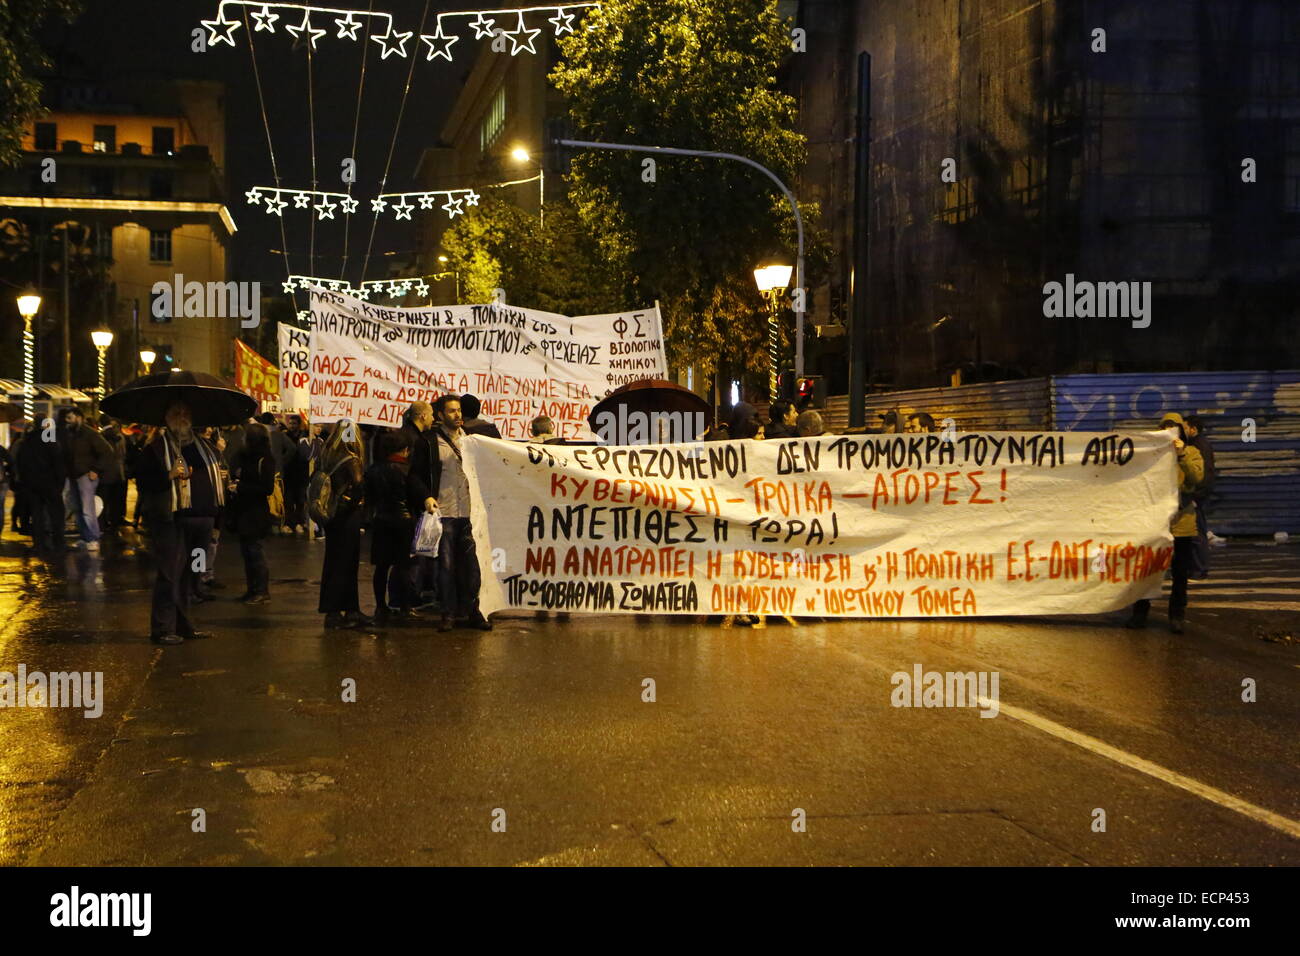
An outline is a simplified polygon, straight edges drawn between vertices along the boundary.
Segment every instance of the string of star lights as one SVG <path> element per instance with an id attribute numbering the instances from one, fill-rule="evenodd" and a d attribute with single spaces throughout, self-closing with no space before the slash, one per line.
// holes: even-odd
<path id="1" fill-rule="evenodd" d="M 405 59 L 408 54 L 406 45 L 417 32 L 395 30 L 392 15 L 384 12 L 355 10 L 290 3 L 264 2 L 260 0 L 220 0 L 215 19 L 199 21 L 208 31 L 208 44 L 214 47 L 224 43 L 235 46 L 235 30 L 245 25 L 239 19 L 227 19 L 228 8 L 249 8 L 255 21 L 252 31 L 276 33 L 276 22 L 283 20 L 282 29 L 297 40 L 305 37 L 312 48 L 334 28 L 327 25 L 332 21 L 337 30 L 331 38 L 358 41 L 357 30 L 365 26 L 369 39 L 379 44 L 383 61 L 394 54 Z M 539 52 L 534 45 L 545 28 L 529 27 L 525 15 L 533 15 L 533 22 L 550 23 L 554 37 L 576 32 L 574 21 L 579 14 L 568 12 L 601 6 L 592 0 L 560 5 L 502 9 L 451 11 L 436 15 L 434 33 L 419 33 L 418 42 L 425 45 L 425 61 L 441 58 L 453 61 L 452 48 L 463 37 L 461 33 L 444 31 L 444 22 L 454 25 L 457 20 L 469 20 L 464 25 L 474 31 L 473 39 L 502 38 L 509 41 L 511 57 L 524 52 L 535 55 Z M 380 36 L 368 24 L 372 19 L 382 24 L 384 31 Z M 317 24 L 326 24 L 325 28 L 311 25 L 315 14 Z M 513 22 L 514 30 L 505 29 Z"/>
<path id="2" fill-rule="evenodd" d="M 439 207 L 447 211 L 449 219 L 454 219 L 456 215 L 464 214 L 464 205 L 476 206 L 481 196 L 472 189 L 456 189 L 413 192 L 389 193 L 382 193 L 375 199 L 371 200 L 372 209 L 377 213 L 383 212 L 387 204 L 394 211 L 396 220 L 411 220 L 411 212 L 417 208 L 428 210 L 433 208 L 438 198 L 445 196 L 448 201 Z M 409 199 L 417 199 L 417 204 L 409 203 Z"/>
<path id="3" fill-rule="evenodd" d="M 284 189 L 268 186 L 252 186 L 245 194 L 247 201 L 254 205 L 265 203 L 266 213 L 281 216 L 284 209 L 290 207 L 285 197 L 291 198 L 295 209 L 316 209 L 318 216 L 318 220 L 333 219 L 335 209 L 339 209 L 343 214 L 349 215 L 357 211 L 360 202 L 345 193 L 312 190 Z M 319 199 L 313 206 L 312 199 Z"/>
<path id="4" fill-rule="evenodd" d="M 423 277 L 382 280 L 368 280 L 361 283 L 362 288 L 379 295 L 390 297 L 397 297 L 406 295 L 409 291 L 414 291 L 419 298 L 428 298 L 430 288 Z"/>
<path id="5" fill-rule="evenodd" d="M 333 291 L 341 292 L 356 298 L 368 299 L 370 295 L 370 289 L 353 287 L 347 280 L 292 274 L 281 284 L 284 292 L 291 295 L 300 289 L 307 290 L 314 285 Z"/>

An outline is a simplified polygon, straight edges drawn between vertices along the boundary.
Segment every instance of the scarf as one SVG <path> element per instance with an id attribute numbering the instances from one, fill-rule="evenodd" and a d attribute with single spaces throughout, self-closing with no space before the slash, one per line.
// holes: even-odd
<path id="1" fill-rule="evenodd" d="M 225 490 L 216 452 L 210 448 L 205 440 L 195 434 L 194 443 L 198 449 L 214 489 L 217 507 L 223 507 Z M 170 481 L 171 512 L 191 508 L 191 500 L 189 480 L 184 478 L 175 478 Z M 163 454 L 164 472 L 170 474 L 175 462 L 183 459 L 183 453 L 179 442 L 170 429 L 163 429 Z"/>

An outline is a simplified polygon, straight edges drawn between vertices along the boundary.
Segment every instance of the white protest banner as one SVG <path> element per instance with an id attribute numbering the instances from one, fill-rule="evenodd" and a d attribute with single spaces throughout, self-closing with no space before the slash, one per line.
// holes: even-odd
<path id="1" fill-rule="evenodd" d="M 589 447 L 509 443 L 471 435 L 465 442 L 485 612 L 510 608 L 627 613 L 772 614 L 842 617 L 982 616 L 1095 613 L 1120 609 L 1157 587 L 1173 556 L 1170 522 L 1178 503 L 1175 453 L 1168 433 L 998 433 L 962 434 L 946 441 L 937 435 L 870 435 L 666 445 Z"/>
<path id="2" fill-rule="evenodd" d="M 310 334 L 307 330 L 299 329 L 284 323 L 277 323 L 280 381 L 280 402 L 284 411 L 310 416 L 311 401 L 310 380 Z"/>
<path id="3" fill-rule="evenodd" d="M 475 394 L 482 402 L 484 417 L 496 424 L 504 438 L 529 439 L 531 419 L 543 414 L 553 419 L 558 438 L 594 439 L 586 421 L 594 404 L 619 385 L 642 378 L 663 378 L 666 373 L 658 308 L 609 315 L 569 317 L 503 305 L 467 305 L 410 309 L 383 308 L 339 293 L 313 288 L 311 292 L 311 352 L 312 420 L 327 421 L 348 417 L 361 424 L 396 426 L 411 401 L 430 401 L 442 394 Z"/>

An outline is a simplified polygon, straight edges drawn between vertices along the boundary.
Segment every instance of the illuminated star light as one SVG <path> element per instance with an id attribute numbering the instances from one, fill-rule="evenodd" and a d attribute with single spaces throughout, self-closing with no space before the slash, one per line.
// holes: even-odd
<path id="1" fill-rule="evenodd" d="M 268 199 L 266 204 L 267 208 L 267 214 L 282 215 L 282 211 L 288 204 L 277 195 Z"/>
<path id="2" fill-rule="evenodd" d="M 377 212 L 383 212 L 387 201 L 382 197 L 374 199 L 370 200 L 372 207 L 372 211 Z"/>
<path id="3" fill-rule="evenodd" d="M 299 286 L 304 289 L 308 289 L 312 283 L 313 280 L 309 277 L 302 276 L 304 277 L 299 277 Z"/>
<path id="4" fill-rule="evenodd" d="M 256 204 L 262 201 L 263 197 L 258 187 L 254 187 L 244 193 L 249 204 Z"/>
<path id="5" fill-rule="evenodd" d="M 299 310 L 296 314 L 300 322 L 305 322 L 309 320 L 311 314 L 309 310 Z"/>
<path id="6" fill-rule="evenodd" d="M 324 36 L 326 32 L 324 29 L 319 29 L 311 27 L 310 22 L 310 17 L 311 7 L 305 11 L 303 22 L 297 26 L 290 26 L 286 25 L 285 29 L 297 39 L 300 39 L 303 32 L 307 32 L 310 45 L 314 49 L 318 38 Z"/>
<path id="7" fill-rule="evenodd" d="M 533 44 L 537 36 L 541 33 L 540 29 L 527 29 L 522 11 L 519 14 L 518 27 L 513 31 L 502 31 L 501 35 L 510 38 L 512 45 L 511 56 L 517 55 L 522 49 L 526 49 L 531 54 L 537 54 Z M 526 41 L 518 38 L 522 35 L 527 37 Z"/>
<path id="8" fill-rule="evenodd" d="M 233 48 L 235 44 L 233 37 L 233 31 L 243 25 L 237 20 L 228 21 L 221 19 L 222 15 L 219 8 L 217 19 L 199 21 L 203 26 L 207 27 L 209 32 L 208 43 L 213 46 L 218 45 L 223 42 L 229 43 Z M 218 27 L 223 28 L 219 32 Z"/>
<path id="9" fill-rule="evenodd" d="M 479 11 L 477 19 L 468 25 L 476 30 L 476 34 L 475 39 L 482 39 L 494 35 L 494 31 L 493 27 L 495 20 L 491 18 L 485 18 L 482 12 Z"/>
<path id="10" fill-rule="evenodd" d="M 415 292 L 419 297 L 424 298 L 429 295 L 429 286 L 421 280 L 415 286 Z"/>
<path id="11" fill-rule="evenodd" d="M 353 213 L 358 209 L 359 201 L 351 197 L 347 197 L 341 200 L 342 211 L 346 214 Z"/>
<path id="12" fill-rule="evenodd" d="M 278 14 L 271 13 L 269 10 L 269 4 L 265 4 L 260 12 L 255 12 L 251 14 L 257 22 L 254 28 L 254 32 L 259 32 L 263 31 L 274 33 L 274 22 L 280 18 Z"/>
<path id="13" fill-rule="evenodd" d="M 390 54 L 395 53 L 402 57 L 406 57 L 405 44 L 413 35 L 412 31 L 394 33 L 390 22 L 388 33 L 382 36 L 371 36 L 370 39 L 381 44 L 383 48 L 381 59 L 386 59 Z"/>
<path id="14" fill-rule="evenodd" d="M 368 300 L 370 295 L 370 290 L 364 287 L 352 290 L 353 295 L 357 298 L 365 300 Z"/>
<path id="15" fill-rule="evenodd" d="M 411 220 L 411 212 L 415 207 L 408 203 L 405 196 L 401 196 L 399 202 L 393 205 L 397 220 L 406 219 Z"/>
<path id="16" fill-rule="evenodd" d="M 444 57 L 450 62 L 453 58 L 450 51 L 452 45 L 459 40 L 459 36 L 453 35 L 449 36 L 442 33 L 440 19 L 436 26 L 436 32 L 432 35 L 421 35 L 420 40 L 428 46 L 429 51 L 425 59 L 430 61 L 437 57 Z M 441 48 L 438 47 L 441 40 Z"/>
<path id="17" fill-rule="evenodd" d="M 467 191 L 464 199 L 466 204 L 472 206 L 477 206 L 480 196 L 480 195 L 475 192 L 472 189 Z"/>
<path id="18" fill-rule="evenodd" d="M 322 220 L 327 218 L 332 219 L 334 218 L 333 212 L 339 203 L 330 202 L 328 196 L 323 196 L 321 202 L 313 206 L 318 212 L 318 218 Z"/>
<path id="19" fill-rule="evenodd" d="M 458 214 L 463 214 L 464 211 L 462 207 L 463 199 L 459 198 L 454 198 L 449 196 L 448 202 L 441 207 L 448 212 L 449 218 L 453 219 Z"/>
<path id="20" fill-rule="evenodd" d="M 347 38 L 355 41 L 358 40 L 356 32 L 363 24 L 359 21 L 354 20 L 352 12 L 348 12 L 345 19 L 335 18 L 335 23 L 340 27 L 336 38 Z"/>
<path id="21" fill-rule="evenodd" d="M 562 8 L 557 8 L 557 15 L 547 20 L 555 26 L 555 36 L 559 36 L 565 32 L 575 32 L 572 23 L 575 17 L 573 14 L 566 14 Z"/>
<path id="22" fill-rule="evenodd" d="M 430 209 L 433 207 L 435 199 L 435 194 L 429 193 L 420 194 L 418 201 L 421 209 Z"/>
<path id="23" fill-rule="evenodd" d="M 295 284 L 292 277 L 282 283 L 283 290 L 287 293 L 292 294 L 295 290 Z"/>
<path id="24" fill-rule="evenodd" d="M 299 208 L 304 209 L 309 207 L 311 198 L 310 193 L 304 192 L 299 192 L 294 195 L 294 200 L 295 208 Z"/>

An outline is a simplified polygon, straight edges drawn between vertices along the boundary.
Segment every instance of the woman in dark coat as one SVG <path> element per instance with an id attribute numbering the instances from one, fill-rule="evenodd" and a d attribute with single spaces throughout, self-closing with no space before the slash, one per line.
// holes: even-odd
<path id="1" fill-rule="evenodd" d="M 250 424 L 247 428 L 245 446 L 234 465 L 233 474 L 237 477 L 234 489 L 234 502 L 228 525 L 239 537 L 241 554 L 244 561 L 248 590 L 241 598 L 247 605 L 263 604 L 269 602 L 269 571 L 263 550 L 263 540 L 270 532 L 272 521 L 267 498 L 275 491 L 276 464 L 270 443 L 270 433 L 264 424 Z"/>
<path id="2" fill-rule="evenodd" d="M 338 422 L 319 454 L 317 470 L 329 476 L 334 510 L 332 519 L 324 525 L 325 547 L 318 611 L 325 614 L 325 628 L 351 628 L 368 626 L 374 621 L 360 612 L 358 586 L 364 492 L 364 453 L 356 425 L 346 418 Z"/>
<path id="3" fill-rule="evenodd" d="M 371 562 L 374 566 L 373 587 L 376 603 L 375 620 L 381 622 L 394 618 L 420 618 L 419 612 L 413 609 L 417 602 L 410 592 L 411 543 L 414 535 L 415 521 L 407 501 L 407 477 L 411 444 L 410 436 L 404 431 L 391 430 L 380 433 L 375 440 L 375 461 L 365 473 L 365 494 L 371 538 Z M 390 572 L 394 577 L 397 607 L 390 609 L 386 597 Z"/>

